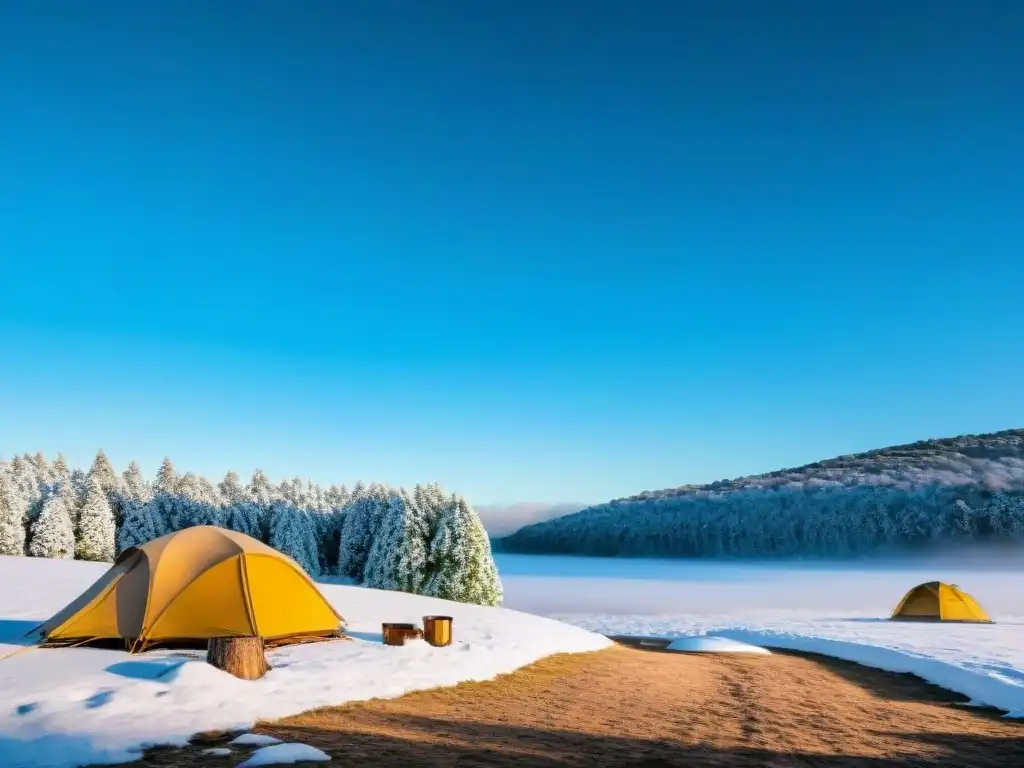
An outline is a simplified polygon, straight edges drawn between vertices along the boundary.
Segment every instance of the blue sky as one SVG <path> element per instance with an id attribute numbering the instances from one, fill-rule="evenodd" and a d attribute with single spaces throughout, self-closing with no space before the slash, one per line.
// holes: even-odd
<path id="1" fill-rule="evenodd" d="M 481 504 L 526 500 L 595 502 L 639 491 L 753 473 L 898 442 L 1024 425 L 1024 98 L 1024 5 L 1007 2 L 668 3 L 382 2 L 32 3 L 0 13 L 0 454 L 41 450 L 84 464 L 101 445 L 119 467 L 135 457 L 149 473 L 167 453 L 183 468 L 213 475 L 262 467 L 276 478 L 299 474 L 323 482 L 436 480 Z"/>

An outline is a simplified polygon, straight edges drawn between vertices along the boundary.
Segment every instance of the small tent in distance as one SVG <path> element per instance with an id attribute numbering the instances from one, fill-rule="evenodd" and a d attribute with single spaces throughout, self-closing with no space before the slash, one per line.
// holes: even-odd
<path id="1" fill-rule="evenodd" d="M 343 620 L 308 576 L 291 558 L 246 535 L 214 526 L 194 526 L 156 539 L 138 547 L 125 550 L 100 580 L 37 629 L 43 645 L 54 646 L 120 640 L 134 653 L 155 644 L 204 643 L 213 638 L 261 636 L 270 646 L 339 636 Z"/>
<path id="2" fill-rule="evenodd" d="M 992 623 L 988 615 L 975 598 L 954 585 L 936 581 L 921 584 L 911 589 L 903 598 L 892 615 L 892 620 L 954 622 L 963 623 Z"/>

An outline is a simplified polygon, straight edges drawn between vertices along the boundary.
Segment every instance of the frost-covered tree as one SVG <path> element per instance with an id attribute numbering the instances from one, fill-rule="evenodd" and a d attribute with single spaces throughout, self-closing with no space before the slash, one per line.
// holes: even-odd
<path id="1" fill-rule="evenodd" d="M 454 601 L 493 606 L 501 603 L 503 593 L 501 584 L 491 551 L 489 539 L 477 514 L 464 498 L 453 495 L 440 517 L 428 554 L 429 575 L 424 592 L 430 595 Z"/>
<path id="2" fill-rule="evenodd" d="M 153 484 L 153 490 L 155 494 L 159 494 L 170 495 L 176 493 L 178 477 L 173 464 L 169 457 L 165 457 L 158 470 L 156 478 Z"/>
<path id="3" fill-rule="evenodd" d="M 138 464 L 132 461 L 122 474 L 122 480 L 120 488 L 121 496 L 134 502 L 147 502 L 152 499 L 153 493 L 152 489 L 145 479 Z"/>
<path id="4" fill-rule="evenodd" d="M 32 524 L 28 551 L 31 556 L 64 559 L 73 559 L 75 552 L 75 539 L 73 523 L 66 492 L 59 486 L 53 486 L 46 494 L 39 515 Z"/>
<path id="5" fill-rule="evenodd" d="M 26 459 L 33 467 L 38 482 L 43 483 L 51 483 L 53 479 L 51 475 L 51 468 L 42 451 L 38 451 L 37 453 L 31 456 L 26 455 Z"/>
<path id="6" fill-rule="evenodd" d="M 109 502 L 107 493 L 101 484 L 100 477 L 94 475 L 78 518 L 76 553 L 77 559 L 105 562 L 114 560 L 115 549 L 116 529 L 114 515 Z"/>
<path id="7" fill-rule="evenodd" d="M 404 489 L 398 489 L 389 495 L 387 507 L 382 517 L 379 530 L 370 549 L 364 573 L 363 584 L 368 587 L 417 593 L 422 593 L 426 576 L 428 536 L 427 521 L 424 512 Z"/>
<path id="8" fill-rule="evenodd" d="M 108 501 L 118 491 L 119 481 L 116 472 L 103 451 L 99 450 L 92 464 L 88 473 L 90 486 L 95 483 L 98 483 L 103 492 L 107 495 Z"/>
<path id="9" fill-rule="evenodd" d="M 0 470 L 0 555 L 21 556 L 25 554 L 26 544 L 26 524 L 24 508 L 20 500 L 16 499 L 15 493 L 7 472 Z"/>
<path id="10" fill-rule="evenodd" d="M 70 469 L 62 453 L 59 453 L 51 466 L 51 481 L 57 483 L 66 483 L 70 478 Z"/>
<path id="11" fill-rule="evenodd" d="M 158 528 L 156 523 L 155 514 L 156 505 L 153 501 L 145 502 L 133 500 L 126 500 L 123 506 L 124 514 L 123 520 L 116 537 L 117 549 L 118 554 L 132 547 L 138 547 L 158 537 Z"/>
<path id="12" fill-rule="evenodd" d="M 42 497 L 45 478 L 39 478 L 35 465 L 25 456 L 14 456 L 8 468 L 8 474 L 12 492 L 15 498 L 15 503 L 21 507 L 30 523 L 36 518 L 41 510 Z"/>
<path id="13" fill-rule="evenodd" d="M 228 471 L 219 485 L 219 491 L 226 505 L 233 505 L 248 498 L 245 488 L 241 484 L 239 476 L 235 471 Z"/>
<path id="14" fill-rule="evenodd" d="M 242 533 L 258 540 L 263 540 L 266 536 L 263 526 L 263 512 L 254 502 L 247 500 L 239 500 L 226 509 L 227 514 L 226 525 L 229 529 Z"/>
<path id="15" fill-rule="evenodd" d="M 269 517 L 270 521 L 269 540 L 270 546 L 295 560 L 303 569 L 313 577 L 319 576 L 319 566 L 313 529 L 306 513 L 284 500 L 279 500 L 273 504 Z"/>
<path id="16" fill-rule="evenodd" d="M 189 472 L 179 478 L 176 486 L 175 503 L 172 514 L 172 525 L 174 530 L 200 525 L 215 525 L 221 527 L 227 527 L 227 512 L 223 507 L 222 498 L 217 487 L 206 479 Z"/>
<path id="17" fill-rule="evenodd" d="M 363 578 L 368 556 L 383 517 L 389 506 L 389 492 L 383 485 L 373 484 L 362 493 L 355 495 L 346 508 L 344 515 L 344 523 L 341 531 L 338 561 L 338 574 L 361 582 Z"/>
<path id="18" fill-rule="evenodd" d="M 72 511 L 73 518 L 77 518 L 77 512 L 83 503 L 89 486 L 88 474 L 80 468 L 74 468 L 70 474 L 70 484 L 64 487 L 67 494 L 68 504 Z"/>
<path id="19" fill-rule="evenodd" d="M 261 469 L 254 470 L 248 489 L 249 499 L 265 510 L 269 510 L 273 503 L 280 498 L 280 493 L 273 485 L 267 476 Z"/>

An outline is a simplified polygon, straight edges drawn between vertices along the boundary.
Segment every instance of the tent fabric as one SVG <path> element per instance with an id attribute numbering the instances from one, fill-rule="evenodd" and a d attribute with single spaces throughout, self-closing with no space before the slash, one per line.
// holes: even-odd
<path id="1" fill-rule="evenodd" d="M 892 619 L 901 620 L 936 621 L 978 623 L 991 623 L 991 619 L 975 598 L 954 585 L 938 582 L 928 582 L 915 587 L 906 594 L 893 613 Z"/>
<path id="2" fill-rule="evenodd" d="M 212 526 L 194 526 L 124 551 L 101 578 L 38 629 L 44 644 L 56 645 L 123 639 L 134 651 L 159 642 L 180 642 L 232 636 L 261 636 L 270 641 L 302 640 L 339 635 L 343 620 L 297 563 L 276 550 L 244 534 Z"/>

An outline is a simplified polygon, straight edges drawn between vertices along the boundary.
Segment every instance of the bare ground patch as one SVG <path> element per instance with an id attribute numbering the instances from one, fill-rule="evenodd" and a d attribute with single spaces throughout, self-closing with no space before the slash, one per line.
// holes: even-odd
<path id="1" fill-rule="evenodd" d="M 964 708 L 962 698 L 908 675 L 896 675 L 825 657 L 777 653 L 773 656 L 683 655 L 618 647 L 598 653 L 554 656 L 495 680 L 318 710 L 258 727 L 257 732 L 312 745 L 333 755 L 333 763 L 372 766 L 445 766 L 507 768 L 518 766 L 892 766 L 937 765 L 978 768 L 1024 766 L 1024 725 L 987 711 Z M 165 768 L 236 766 L 247 751 L 236 749 L 230 757 L 212 757 L 201 750 L 228 740 L 227 735 L 186 749 L 155 749 L 135 765 Z"/>

